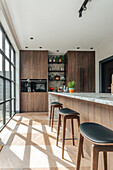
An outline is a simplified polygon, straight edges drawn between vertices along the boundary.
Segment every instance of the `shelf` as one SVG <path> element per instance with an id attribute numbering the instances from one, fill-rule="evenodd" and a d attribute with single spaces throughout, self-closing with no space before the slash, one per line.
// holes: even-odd
<path id="1" fill-rule="evenodd" d="M 63 64 L 65 63 L 59 62 L 48 62 L 48 64 Z"/>
<path id="2" fill-rule="evenodd" d="M 47 71 L 50 72 L 66 72 L 64 71 L 59 71 L 56 70 L 52 71 Z"/>

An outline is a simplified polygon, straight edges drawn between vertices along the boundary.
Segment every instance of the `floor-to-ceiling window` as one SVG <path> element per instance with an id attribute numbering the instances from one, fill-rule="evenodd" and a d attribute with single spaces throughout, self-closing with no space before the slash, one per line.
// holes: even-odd
<path id="1" fill-rule="evenodd" d="M 15 112 L 15 53 L 14 49 L 7 36 L 7 35 L 4 30 L 1 24 L 0 25 L 0 127 L 1 129 L 14 114 Z"/>

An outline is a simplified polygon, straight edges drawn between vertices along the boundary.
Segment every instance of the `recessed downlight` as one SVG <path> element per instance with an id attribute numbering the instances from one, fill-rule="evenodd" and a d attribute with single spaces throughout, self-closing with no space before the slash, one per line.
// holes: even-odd
<path id="1" fill-rule="evenodd" d="M 38 47 L 41 49 L 42 49 L 42 47 Z"/>
<path id="2" fill-rule="evenodd" d="M 26 46 L 25 48 L 27 49 L 29 47 Z"/>
<path id="3" fill-rule="evenodd" d="M 77 49 L 80 49 L 80 47 L 77 47 Z"/>
<path id="4" fill-rule="evenodd" d="M 89 48 L 92 49 L 93 49 L 93 47 Z"/>
<path id="5" fill-rule="evenodd" d="M 59 50 L 56 50 L 56 52 L 59 52 Z"/>
<path id="6" fill-rule="evenodd" d="M 32 40 L 35 38 L 31 37 L 29 38 Z"/>

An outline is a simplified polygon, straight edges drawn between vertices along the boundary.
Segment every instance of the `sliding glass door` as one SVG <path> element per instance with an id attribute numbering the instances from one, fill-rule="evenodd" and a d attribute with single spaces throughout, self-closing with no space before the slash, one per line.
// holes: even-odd
<path id="1" fill-rule="evenodd" d="M 0 127 L 1 129 L 14 114 L 15 112 L 15 53 L 14 49 L 7 36 L 7 35 L 4 30 L 1 24 L 0 25 Z"/>

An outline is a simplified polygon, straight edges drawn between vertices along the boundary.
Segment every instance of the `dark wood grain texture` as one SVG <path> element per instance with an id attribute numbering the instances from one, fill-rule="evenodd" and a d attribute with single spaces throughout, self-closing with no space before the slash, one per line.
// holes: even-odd
<path id="1" fill-rule="evenodd" d="M 66 60 L 66 84 L 67 86 L 68 82 L 74 80 L 76 82 L 75 91 L 80 92 L 80 91 L 85 92 L 94 92 L 95 90 L 95 52 L 87 51 L 68 51 L 65 56 Z"/>
<path id="2" fill-rule="evenodd" d="M 22 50 L 21 52 L 20 50 L 20 79 L 47 79 L 47 92 L 48 92 L 48 51 L 26 51 Z M 26 93 L 22 93 L 20 90 L 20 97 L 21 99 L 20 104 L 21 108 L 21 112 L 37 112 L 39 111 L 44 112 L 48 111 L 48 93 Z"/>
<path id="3" fill-rule="evenodd" d="M 106 105 L 97 103 L 90 102 L 76 99 L 74 99 L 67 97 L 61 96 L 57 96 L 60 103 L 62 103 L 64 108 L 69 108 L 76 111 L 80 113 L 80 123 L 87 122 L 93 122 L 98 123 L 107 127 L 113 130 L 113 106 Z M 113 164 L 113 153 L 108 152 L 107 155 L 107 157 L 108 165 L 107 165 L 109 170 L 112 170 Z M 86 152 L 90 155 L 91 155 L 91 143 L 85 140 L 84 141 L 84 148 Z M 103 156 L 100 152 L 99 157 L 99 168 L 101 169 L 103 166 Z M 74 126 L 74 134 L 78 139 L 79 133 L 78 135 L 78 130 L 77 126 Z M 71 126 L 70 122 L 67 121 L 67 127 L 71 133 Z M 74 124 L 76 124 L 76 122 L 74 119 Z"/>

